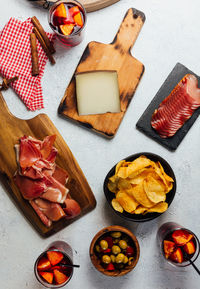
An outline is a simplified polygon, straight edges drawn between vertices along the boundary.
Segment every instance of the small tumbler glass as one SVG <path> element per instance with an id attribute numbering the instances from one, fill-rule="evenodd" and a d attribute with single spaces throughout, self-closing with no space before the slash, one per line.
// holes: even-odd
<path id="1" fill-rule="evenodd" d="M 183 230 L 188 232 L 188 233 L 193 235 L 194 237 L 196 248 L 196 250 L 194 254 L 191 258 L 192 261 L 194 262 L 197 258 L 199 256 L 200 248 L 200 243 L 198 238 L 193 232 L 174 222 L 166 222 L 168 223 L 164 223 L 159 229 L 157 233 L 157 238 L 160 249 L 165 260 L 170 264 L 177 267 L 185 267 L 191 265 L 189 261 L 188 260 L 184 260 L 182 263 L 178 263 L 174 262 L 169 259 L 166 259 L 164 252 L 164 241 L 168 236 L 172 235 L 173 232 L 179 230 Z"/>
<path id="2" fill-rule="evenodd" d="M 73 250 L 70 245 L 63 241 L 55 241 L 49 245 L 45 251 L 40 254 L 35 263 L 34 268 L 35 275 L 38 281 L 44 286 L 48 288 L 60 288 L 64 286 L 69 282 L 72 277 L 73 273 L 73 267 L 69 267 L 70 269 L 70 275 L 68 276 L 69 278 L 64 283 L 60 284 L 50 284 L 45 281 L 40 275 L 37 268 L 38 264 L 38 263 L 42 257 L 46 255 L 47 251 L 57 251 L 62 253 L 68 262 L 68 263 L 72 265 L 73 263 Z"/>
<path id="3" fill-rule="evenodd" d="M 82 40 L 84 35 L 87 18 L 85 9 L 81 3 L 75 0 L 60 0 L 54 3 L 49 10 L 48 17 L 48 21 L 51 28 L 56 35 L 59 40 L 64 44 L 69 47 L 72 47 L 78 45 Z M 72 32 L 72 34 L 68 35 L 66 35 L 62 34 L 52 22 L 53 22 L 53 14 L 58 5 L 60 5 L 62 3 L 66 5 L 73 5 L 78 6 L 82 14 L 83 20 L 83 26 L 81 27 L 76 31 Z"/>

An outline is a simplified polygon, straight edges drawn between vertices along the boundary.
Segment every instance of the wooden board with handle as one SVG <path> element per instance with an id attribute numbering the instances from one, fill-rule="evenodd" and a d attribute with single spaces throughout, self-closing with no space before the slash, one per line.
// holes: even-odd
<path id="1" fill-rule="evenodd" d="M 41 140 L 48 135 L 56 134 L 55 146 L 59 152 L 56 159 L 56 163 L 67 171 L 69 175 L 69 180 L 67 186 L 73 199 L 74 199 L 80 204 L 82 211 L 80 217 L 92 210 L 96 205 L 96 201 L 89 185 L 83 173 L 69 148 L 56 128 L 47 115 L 43 114 L 40 114 L 32 119 L 24 120 L 17 118 L 10 113 L 1 93 L 0 94 L 0 172 L 1 180 L 11 196 L 27 218 L 39 233 L 44 237 L 50 236 L 51 235 L 62 229 L 77 219 L 68 220 L 62 219 L 52 224 L 49 228 L 43 225 L 39 218 L 33 209 L 29 204 L 29 202 L 24 199 L 13 180 L 13 176 L 17 168 L 16 158 L 14 146 L 23 135 L 32 136 Z"/>
<path id="2" fill-rule="evenodd" d="M 90 42 L 86 48 L 67 88 L 58 110 L 59 114 L 83 126 L 110 138 L 114 137 L 127 109 L 144 71 L 144 65 L 131 55 L 130 51 L 137 38 L 145 20 L 145 16 L 141 11 L 131 8 L 127 12 L 119 29 L 112 43 L 110 44 L 106 44 L 95 42 Z M 121 109 L 121 113 L 110 113 L 94 115 L 79 116 L 77 110 L 75 79 L 75 74 L 77 73 L 89 71 L 97 71 L 99 70 L 116 70 L 118 74 L 119 87 L 120 93 Z"/>

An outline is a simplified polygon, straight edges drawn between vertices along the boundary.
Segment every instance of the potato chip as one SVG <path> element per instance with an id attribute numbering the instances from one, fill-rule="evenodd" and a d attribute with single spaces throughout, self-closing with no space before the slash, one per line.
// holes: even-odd
<path id="1" fill-rule="evenodd" d="M 121 160 L 116 166 L 115 170 L 115 174 L 119 173 L 118 172 L 120 167 L 125 163 L 127 162 L 125 160 Z"/>
<path id="2" fill-rule="evenodd" d="M 160 203 L 158 202 L 164 201 L 166 200 L 165 187 L 165 185 L 162 185 L 162 183 L 155 179 L 150 175 L 145 179 L 143 185 L 144 183 L 144 189 L 146 193 L 149 200 L 155 203 Z"/>
<path id="3" fill-rule="evenodd" d="M 136 185 L 136 186 L 132 188 L 131 192 L 133 197 L 134 197 L 137 202 L 145 207 L 149 208 L 155 205 L 156 204 L 149 200 L 149 198 L 147 196 L 143 186 L 143 183 L 142 183 L 138 185 Z"/>
<path id="4" fill-rule="evenodd" d="M 161 202 L 157 204 L 156 205 L 149 209 L 148 210 L 149 213 L 152 212 L 162 213 L 166 211 L 168 208 L 168 203 L 164 202 Z"/>
<path id="5" fill-rule="evenodd" d="M 130 182 L 126 179 L 122 179 L 120 178 L 118 182 L 118 189 L 121 190 L 127 189 L 131 189 L 131 187 L 132 187 Z"/>
<path id="6" fill-rule="evenodd" d="M 128 167 L 120 167 L 118 171 L 117 176 L 121 178 L 126 178 L 130 176 L 131 174 L 133 178 L 134 173 L 135 173 L 151 165 L 151 160 L 150 160 L 144 156 L 141 156 L 135 160 L 128 165 Z"/>
<path id="7" fill-rule="evenodd" d="M 117 200 L 118 199 L 113 199 L 111 203 L 113 208 L 117 211 L 121 213 L 123 213 L 123 208 L 119 203 Z"/>
<path id="8" fill-rule="evenodd" d="M 118 189 L 117 184 L 117 182 L 115 182 L 109 181 L 108 183 L 108 187 L 109 191 L 114 192 L 112 193 L 116 193 Z"/>
<path id="9" fill-rule="evenodd" d="M 123 208 L 126 212 L 131 213 L 135 210 L 138 205 L 139 205 L 136 200 L 125 192 L 123 191 L 119 191 L 116 196 L 116 198 L 119 203 Z"/>
<path id="10" fill-rule="evenodd" d="M 143 214 L 149 209 L 141 205 L 139 205 L 134 212 L 134 214 Z"/>

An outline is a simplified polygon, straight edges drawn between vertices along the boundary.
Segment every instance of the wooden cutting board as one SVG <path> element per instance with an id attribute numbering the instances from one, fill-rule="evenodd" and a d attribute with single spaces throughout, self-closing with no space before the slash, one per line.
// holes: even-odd
<path id="1" fill-rule="evenodd" d="M 83 4 L 87 12 L 92 12 L 106 7 L 115 3 L 119 1 L 120 0 L 79 0 L 79 2 Z"/>
<path id="2" fill-rule="evenodd" d="M 112 43 L 110 44 L 106 44 L 95 42 L 90 42 L 86 48 L 67 88 L 58 110 L 59 114 L 83 126 L 110 138 L 114 137 L 127 109 L 144 71 L 144 65 L 131 55 L 130 51 L 137 38 L 145 20 L 145 16 L 141 11 L 131 8 L 127 12 L 119 29 Z M 77 110 L 75 79 L 75 73 L 79 72 L 93 71 L 97 70 L 117 70 L 118 76 L 121 104 L 121 113 L 111 113 L 83 116 L 79 116 Z"/>
<path id="3" fill-rule="evenodd" d="M 77 219 L 72 219 L 71 221 L 62 219 L 57 222 L 53 222 L 52 226 L 48 228 L 44 226 L 37 215 L 29 204 L 29 202 L 24 199 L 13 181 L 13 176 L 17 168 L 14 146 L 23 135 L 32 136 L 41 140 L 48 135 L 56 134 L 55 146 L 58 150 L 58 154 L 56 159 L 56 163 L 67 171 L 69 175 L 69 181 L 67 186 L 73 199 L 77 200 L 80 205 L 82 210 L 81 217 L 96 207 L 96 201 L 87 181 L 83 173 L 69 148 L 56 128 L 47 115 L 43 114 L 40 114 L 32 119 L 24 120 L 17 118 L 10 113 L 1 93 L 0 94 L 0 173 L 1 179 L 11 196 L 22 211 L 27 219 L 28 219 L 39 233 L 44 237 L 50 236 L 51 235 L 62 229 Z"/>

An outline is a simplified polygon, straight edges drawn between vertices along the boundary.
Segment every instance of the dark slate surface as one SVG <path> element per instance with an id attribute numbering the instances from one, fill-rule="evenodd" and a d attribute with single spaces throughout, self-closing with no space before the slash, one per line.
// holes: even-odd
<path id="1" fill-rule="evenodd" d="M 173 89 L 184 76 L 189 73 L 195 75 L 198 79 L 199 87 L 200 85 L 200 77 L 198 76 L 183 65 L 178 62 L 163 84 L 143 114 L 140 118 L 136 125 L 137 129 L 141 131 L 148 136 L 162 145 L 170 150 L 176 150 L 179 145 L 193 124 L 199 115 L 200 113 L 200 107 L 195 111 L 190 119 L 178 130 L 174 136 L 167 139 L 161 138 L 151 126 L 151 118 L 154 111 L 159 105 L 170 93 Z"/>

